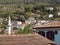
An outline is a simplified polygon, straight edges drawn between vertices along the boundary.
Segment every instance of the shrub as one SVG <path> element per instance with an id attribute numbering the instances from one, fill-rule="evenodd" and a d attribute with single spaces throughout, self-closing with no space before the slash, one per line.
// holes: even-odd
<path id="1" fill-rule="evenodd" d="M 3 29 L 0 33 L 0 34 L 4 34 L 4 30 Z"/>
<path id="2" fill-rule="evenodd" d="M 23 28 L 25 29 L 19 29 L 17 33 L 15 34 L 31 34 L 32 32 L 32 31 L 30 27 L 32 26 L 28 25 Z"/>

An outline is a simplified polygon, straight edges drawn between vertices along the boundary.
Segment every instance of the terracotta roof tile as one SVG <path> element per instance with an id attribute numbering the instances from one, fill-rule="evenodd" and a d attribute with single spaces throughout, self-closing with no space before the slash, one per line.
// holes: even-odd
<path id="1" fill-rule="evenodd" d="M 50 43 L 56 44 L 54 42 L 47 39 L 40 35 L 36 34 L 31 34 L 29 35 L 0 35 L 0 44 L 3 45 L 48 45 Z"/>
<path id="2" fill-rule="evenodd" d="M 36 25 L 32 26 L 35 28 L 36 27 L 60 27 L 60 21 L 53 21 L 51 22 L 46 22 L 42 25 Z"/>

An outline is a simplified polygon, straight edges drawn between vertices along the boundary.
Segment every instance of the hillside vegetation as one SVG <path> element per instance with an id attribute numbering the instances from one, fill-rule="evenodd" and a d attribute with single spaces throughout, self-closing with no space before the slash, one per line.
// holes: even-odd
<path id="1" fill-rule="evenodd" d="M 0 0 L 0 4 L 22 4 L 20 3 L 28 4 L 32 4 L 30 3 L 35 4 L 39 2 L 49 3 L 52 4 L 50 3 L 55 4 L 60 4 L 60 0 Z"/>
<path id="2" fill-rule="evenodd" d="M 39 18 L 38 15 L 33 17 L 36 19 L 37 18 L 41 19 L 50 20 L 55 20 L 55 19 L 60 17 L 60 16 L 57 15 L 57 12 L 60 11 L 60 10 L 59 10 L 55 7 L 60 5 L 57 5 L 55 1 L 57 0 L 51 1 L 53 0 L 48 1 L 50 0 L 0 0 L 0 17 L 4 18 L 8 18 L 9 14 L 11 16 L 12 20 L 15 20 L 24 21 L 30 17 L 33 15 L 31 14 L 39 14 L 40 16 Z M 53 7 L 55 9 L 51 11 L 46 9 L 45 7 Z M 49 17 L 48 19 L 48 14 L 51 13 L 55 16 L 54 17 L 50 19 Z M 49 1 L 50 3 L 48 3 Z M 59 0 L 58 1 L 59 3 Z M 46 4 L 46 2 L 47 2 L 47 3 Z M 51 2 L 52 2 L 53 3 L 51 3 Z M 56 4 L 56 5 L 55 6 L 55 4 Z M 60 20 L 60 19 L 59 18 L 59 20 Z"/>

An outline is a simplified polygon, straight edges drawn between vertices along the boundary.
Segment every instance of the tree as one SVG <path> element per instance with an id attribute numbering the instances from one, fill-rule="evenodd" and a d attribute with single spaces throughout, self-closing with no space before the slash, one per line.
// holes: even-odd
<path id="1" fill-rule="evenodd" d="M 21 14 L 18 18 L 19 21 L 25 22 L 25 17 L 22 15 Z"/>
<path id="2" fill-rule="evenodd" d="M 26 19 L 32 16 L 32 12 L 26 12 L 24 16 L 25 16 Z"/>
<path id="3" fill-rule="evenodd" d="M 54 18 L 58 17 L 58 12 L 57 14 L 58 10 L 58 9 L 54 7 L 54 10 L 52 12 L 54 16 Z"/>
<path id="4" fill-rule="evenodd" d="M 25 12 L 24 5 L 21 5 L 20 7 L 16 9 L 15 13 L 20 15 L 21 14 Z"/>
<path id="5" fill-rule="evenodd" d="M 4 31 L 6 30 L 1 30 L 0 34 L 4 34 L 5 32 Z"/>
<path id="6" fill-rule="evenodd" d="M 8 21 L 3 21 L 1 25 L 1 28 L 6 29 L 8 23 L 6 22 Z"/>
<path id="7" fill-rule="evenodd" d="M 31 27 L 32 26 L 28 25 L 23 28 L 25 29 L 19 29 L 17 33 L 15 34 L 31 34 L 32 32 Z"/>
<path id="8" fill-rule="evenodd" d="M 40 2 L 36 4 L 35 7 L 37 10 L 43 10 L 43 8 L 47 5 L 49 4 L 46 3 Z"/>
<path id="9" fill-rule="evenodd" d="M 0 17 L 4 18 L 8 18 L 9 14 L 10 15 L 12 20 L 15 20 L 17 15 L 15 13 L 16 7 L 12 6 L 8 5 L 10 6 L 6 6 L 2 7 L 2 9 L 0 11 Z"/>
<path id="10" fill-rule="evenodd" d="M 25 6 L 25 11 L 27 12 L 31 12 L 34 6 L 33 4 L 29 4 Z"/>

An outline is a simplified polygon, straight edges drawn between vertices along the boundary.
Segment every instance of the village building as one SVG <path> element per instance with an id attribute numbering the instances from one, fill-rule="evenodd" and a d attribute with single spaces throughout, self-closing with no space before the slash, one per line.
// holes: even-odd
<path id="1" fill-rule="evenodd" d="M 25 24 L 20 21 L 12 21 L 12 28 L 23 29 L 24 29 L 25 25 Z"/>
<path id="2" fill-rule="evenodd" d="M 48 21 L 50 22 L 46 22 L 42 25 L 35 24 L 33 27 L 33 31 L 39 34 L 40 34 L 45 37 L 49 39 L 54 41 L 55 37 L 56 34 L 57 36 L 59 29 L 60 31 L 60 21 Z"/>
<path id="3" fill-rule="evenodd" d="M 32 24 L 36 23 L 36 22 L 35 18 L 31 17 L 24 22 L 27 24 Z"/>
<path id="4" fill-rule="evenodd" d="M 4 22 L 2 21 L 7 21 L 7 19 L 5 18 L 0 18 L 0 23 Z"/>
<path id="5" fill-rule="evenodd" d="M 58 12 L 58 16 L 60 16 L 60 12 Z"/>
<path id="6" fill-rule="evenodd" d="M 46 22 L 50 22 L 47 20 L 37 20 L 39 21 L 35 24 L 38 25 L 42 25 Z"/>
<path id="7" fill-rule="evenodd" d="M 55 8 L 51 7 L 46 7 L 47 10 L 51 10 L 51 11 Z"/>
<path id="8" fill-rule="evenodd" d="M 49 18 L 53 18 L 54 15 L 53 14 L 49 14 Z"/>

